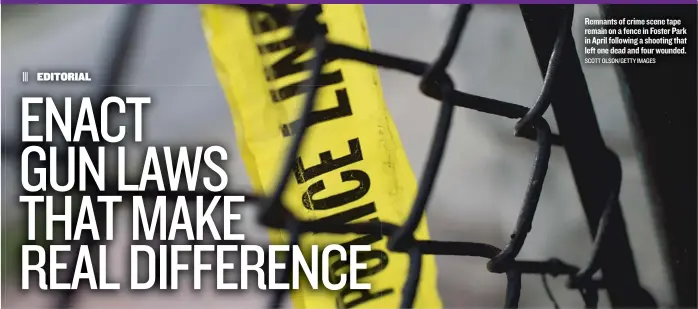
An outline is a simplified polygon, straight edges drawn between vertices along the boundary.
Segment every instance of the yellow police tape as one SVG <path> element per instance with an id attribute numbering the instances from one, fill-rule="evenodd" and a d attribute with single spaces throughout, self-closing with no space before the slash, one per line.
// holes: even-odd
<path id="1" fill-rule="evenodd" d="M 399 224 L 405 220 L 416 193 L 416 181 L 398 135 L 383 98 L 377 70 L 374 66 L 351 61 L 330 59 L 324 67 L 311 123 L 299 154 L 298 163 L 282 200 L 297 217 L 308 220 L 331 220 L 337 224 L 375 220 Z M 270 194 L 290 140 L 289 135 L 303 103 L 305 81 L 309 78 L 308 63 L 313 57 L 312 51 L 303 52 L 293 47 L 291 27 L 264 13 L 248 14 L 239 9 L 214 5 L 201 5 L 203 26 L 217 75 L 231 110 L 238 142 L 247 171 L 256 192 Z M 401 289 L 406 280 L 408 265 L 407 254 L 387 251 L 387 239 L 373 236 L 310 234 L 301 237 L 301 244 L 370 244 L 373 250 L 359 258 L 368 263 L 368 269 L 360 273 L 360 282 L 370 282 L 372 290 L 313 291 L 307 284 L 290 294 L 295 309 L 326 308 L 398 308 L 401 296 Z M 318 19 L 328 28 L 330 40 L 363 49 L 370 47 L 362 5 L 322 5 L 323 11 Z M 441 308 L 442 304 L 437 291 L 436 266 L 434 256 L 424 256 L 423 264 L 415 308 Z M 425 219 L 415 234 L 418 239 L 429 239 Z M 335 262 L 329 266 L 333 273 L 345 273 L 346 262 Z M 283 243 L 286 233 L 271 230 L 272 243 Z M 303 5 L 290 5 L 293 10 L 299 9 Z"/>

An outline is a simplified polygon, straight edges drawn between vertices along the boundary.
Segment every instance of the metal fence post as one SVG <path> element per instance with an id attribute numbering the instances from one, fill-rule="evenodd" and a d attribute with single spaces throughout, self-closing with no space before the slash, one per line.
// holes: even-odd
<path id="1" fill-rule="evenodd" d="M 551 98 L 553 112 L 558 124 L 560 137 L 565 148 L 592 236 L 595 236 L 601 217 L 615 181 L 610 179 L 609 171 L 621 168 L 617 156 L 606 147 L 599 128 L 586 82 L 578 59 L 574 40 L 567 40 L 562 49 L 563 54 L 558 76 L 552 89 Z M 656 307 L 653 299 L 640 285 L 632 252 L 629 242 L 622 211 L 618 210 L 612 218 L 607 231 L 608 242 L 613 243 L 613 250 L 600 250 L 600 261 L 603 283 L 613 307 Z M 540 70 L 545 73 L 558 29 L 553 26 L 561 16 L 559 6 L 545 5 L 520 5 L 522 15 L 533 46 Z"/>

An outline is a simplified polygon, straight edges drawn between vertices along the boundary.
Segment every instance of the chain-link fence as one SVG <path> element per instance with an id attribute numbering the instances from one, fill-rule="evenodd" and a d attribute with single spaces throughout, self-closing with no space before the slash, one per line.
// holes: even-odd
<path id="1" fill-rule="evenodd" d="M 269 196 L 255 196 L 247 193 L 225 192 L 230 195 L 245 195 L 248 202 L 258 203 L 263 208 L 258 221 L 265 227 L 290 231 L 290 245 L 297 245 L 301 233 L 368 234 L 388 237 L 389 250 L 407 253 L 410 261 L 406 283 L 403 288 L 400 308 L 411 308 L 416 296 L 422 255 L 474 256 L 488 259 L 487 268 L 490 272 L 507 275 L 505 308 L 517 308 L 520 296 L 522 275 L 533 274 L 542 276 L 544 282 L 547 275 L 568 277 L 568 287 L 579 291 L 587 307 L 592 308 L 597 304 L 599 290 L 606 289 L 612 304 L 618 307 L 656 307 L 653 298 L 639 284 L 618 199 L 621 180 L 620 164 L 616 155 L 603 144 L 570 32 L 574 5 L 520 6 L 544 79 L 539 99 L 530 107 L 522 106 L 458 91 L 446 70 L 457 48 L 460 37 L 466 26 L 472 5 L 460 5 L 437 60 L 429 63 L 374 51 L 361 50 L 328 40 L 316 17 L 321 11 L 321 5 L 309 5 L 298 11 L 293 11 L 282 5 L 235 5 L 231 8 L 274 15 L 274 19 L 293 24 L 294 42 L 298 48 L 315 50 L 306 96 L 297 126 L 291 130 L 292 139 L 274 190 Z M 400 226 L 383 223 L 362 223 L 334 225 L 297 219 L 282 204 L 281 199 L 308 126 L 307 118 L 314 106 L 318 77 L 327 58 L 357 61 L 418 76 L 420 90 L 424 95 L 441 103 L 438 119 L 427 161 L 419 183 L 418 191 L 407 220 Z M 512 124 L 516 135 L 536 142 L 538 149 L 518 219 L 508 243 L 502 246 L 466 241 L 416 240 L 413 234 L 425 212 L 448 138 L 453 112 L 458 106 L 515 120 Z M 554 258 L 542 261 L 516 259 L 530 231 L 547 171 L 551 147 L 565 147 L 595 242 L 588 263 L 582 267 L 569 264 Z M 105 85 L 118 85 L 127 61 L 132 37 L 142 17 L 144 5 L 131 5 L 118 39 Z M 150 190 L 142 194 L 151 197 L 166 195 L 196 197 L 213 195 L 205 192 L 161 192 Z M 77 294 L 75 290 L 61 291 L 58 308 L 70 308 Z M 552 106 L 561 134 L 554 134 L 542 115 Z M 286 291 L 275 291 L 269 307 L 279 308 Z M 106 86 L 96 94 L 102 97 L 119 92 L 115 87 Z M 88 236 L 81 244 L 94 246 L 100 242 Z M 286 266 L 282 280 L 289 280 L 291 267 Z M 82 142 L 81 146 L 94 149 L 99 144 Z M 114 191 L 108 194 L 121 195 L 134 193 Z M 93 186 L 87 194 L 97 194 L 97 187 Z M 600 269 L 603 274 L 602 278 L 595 276 Z M 103 218 L 104 214 L 96 213 L 97 218 Z"/>

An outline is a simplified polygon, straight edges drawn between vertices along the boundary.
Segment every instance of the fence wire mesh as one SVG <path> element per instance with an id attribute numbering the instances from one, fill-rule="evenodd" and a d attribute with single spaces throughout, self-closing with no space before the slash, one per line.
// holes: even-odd
<path id="1" fill-rule="evenodd" d="M 562 51 L 566 41 L 573 40 L 571 33 L 574 5 L 560 5 L 552 6 L 560 21 L 556 26 L 557 33 L 544 77 L 540 95 L 531 108 L 458 91 L 446 70 L 452 60 L 472 8 L 469 4 L 459 5 L 444 44 L 436 60 L 430 63 L 375 51 L 363 50 L 330 41 L 317 17 L 321 12 L 321 4 L 312 4 L 294 12 L 284 5 L 227 5 L 251 13 L 271 14 L 276 19 L 293 25 L 294 44 L 303 50 L 314 49 L 315 53 L 310 69 L 311 73 L 299 119 L 291 130 L 292 139 L 281 168 L 275 188 L 269 196 L 258 196 L 244 192 L 222 192 L 227 195 L 245 195 L 247 202 L 261 205 L 259 223 L 269 228 L 287 230 L 290 234 L 290 245 L 298 245 L 300 235 L 304 233 L 352 234 L 375 235 L 388 238 L 388 250 L 409 254 L 408 277 L 402 291 L 400 308 L 412 308 L 416 296 L 423 255 L 473 256 L 488 259 L 487 268 L 490 273 L 505 274 L 507 281 L 504 307 L 518 308 L 521 290 L 521 276 L 525 274 L 541 275 L 551 301 L 558 307 L 547 286 L 546 276 L 568 276 L 567 287 L 578 290 L 587 308 L 594 308 L 598 306 L 599 290 L 608 288 L 609 283 L 602 277 L 595 276 L 602 267 L 604 253 L 615 250 L 613 244 L 618 238 L 609 240 L 608 231 L 616 221 L 613 217 L 621 216 L 618 201 L 621 179 L 621 170 L 616 156 L 607 148 L 602 149 L 606 161 L 599 163 L 606 174 L 597 175 L 601 186 L 608 185 L 599 222 L 589 224 L 596 227 L 594 245 L 587 265 L 579 267 L 554 258 L 541 261 L 521 260 L 517 258 L 531 229 L 547 171 L 552 146 L 564 146 L 571 141 L 551 132 L 549 124 L 542 116 L 552 103 L 551 92 L 554 86 L 562 59 L 571 55 Z M 298 219 L 283 205 L 281 198 L 294 167 L 308 127 L 308 118 L 315 104 L 318 79 L 327 58 L 354 61 L 400 71 L 420 77 L 419 88 L 424 95 L 441 102 L 439 114 L 427 161 L 419 183 L 418 191 L 407 220 L 401 226 L 385 223 L 360 223 L 337 225 Z M 514 126 L 515 135 L 537 142 L 538 148 L 531 175 L 518 218 L 508 243 L 501 247 L 485 243 L 461 241 L 415 240 L 414 233 L 426 210 L 448 138 L 452 115 L 456 106 L 517 120 Z M 128 8 L 124 25 L 117 37 L 116 48 L 108 68 L 106 85 L 118 85 L 123 75 L 135 31 L 143 13 L 144 6 L 134 5 Z M 209 200 L 213 197 L 212 193 L 193 191 L 162 191 L 148 189 L 138 194 L 152 198 L 159 196 L 183 196 L 193 199 L 200 195 Z M 77 290 L 63 290 L 55 307 L 67 309 L 74 306 Z M 628 278 L 626 291 L 642 291 L 645 296 L 645 307 L 656 306 L 651 296 L 638 285 L 636 278 Z M 275 290 L 269 304 L 270 308 L 280 308 L 287 290 Z M 96 93 L 103 97 L 119 92 L 115 87 L 106 87 Z M 88 235 L 79 245 L 95 246 L 100 242 Z M 281 278 L 285 282 L 289 280 L 291 268 L 288 263 Z M 135 193 L 108 189 L 109 194 L 128 196 Z M 97 186 L 92 186 L 86 195 L 97 195 Z M 82 146 L 93 147 L 98 145 L 81 142 Z M 75 268 L 77 255 L 69 266 Z M 96 214 L 97 218 L 103 218 L 103 214 Z M 45 148 L 49 144 L 38 144 Z M 293 259 L 289 256 L 286 263 Z"/>

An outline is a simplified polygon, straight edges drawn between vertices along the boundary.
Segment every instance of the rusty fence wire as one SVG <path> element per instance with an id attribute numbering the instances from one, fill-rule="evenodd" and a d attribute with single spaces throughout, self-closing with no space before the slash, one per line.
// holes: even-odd
<path id="1" fill-rule="evenodd" d="M 268 197 L 238 192 L 222 192 L 227 195 L 245 195 L 248 202 L 260 204 L 261 208 L 259 223 L 270 228 L 287 230 L 290 234 L 290 245 L 297 245 L 301 233 L 370 234 L 388 238 L 388 250 L 409 254 L 408 278 L 402 290 L 400 308 L 412 308 L 416 296 L 423 255 L 475 256 L 487 259 L 487 270 L 507 277 L 505 308 L 517 308 L 521 291 L 521 276 L 527 274 L 541 275 L 553 304 L 558 307 L 547 286 L 546 276 L 568 276 L 567 287 L 579 291 L 587 308 L 596 308 L 600 290 L 606 289 L 613 307 L 657 307 L 653 297 L 639 285 L 631 255 L 623 248 L 628 247 L 618 197 L 621 180 L 621 171 L 617 156 L 603 146 L 585 149 L 598 155 L 594 170 L 604 172 L 595 176 L 597 181 L 590 187 L 582 188 L 582 177 L 576 179 L 584 206 L 593 201 L 600 215 L 594 220 L 588 215 L 595 242 L 588 263 L 582 267 L 571 265 L 555 258 L 539 261 L 516 259 L 530 231 L 545 178 L 552 146 L 565 147 L 568 153 L 578 150 L 580 143 L 573 138 L 552 133 L 549 124 L 542 116 L 557 99 L 551 98 L 555 87 L 563 87 L 559 80 L 582 72 L 562 72 L 563 61 L 577 62 L 571 33 L 574 5 L 548 5 L 541 11 L 531 6 L 521 8 L 533 43 L 535 28 L 531 15 L 543 17 L 547 27 L 555 29 L 554 42 L 543 70 L 543 85 L 537 101 L 530 107 L 523 106 L 457 91 L 446 70 L 454 55 L 472 8 L 469 4 L 459 5 L 438 57 L 430 63 L 374 51 L 362 50 L 327 40 L 325 31 L 317 18 L 322 9 L 320 4 L 312 4 L 294 12 L 284 5 L 267 5 L 242 4 L 228 6 L 250 12 L 270 14 L 277 20 L 293 25 L 294 44 L 299 48 L 316 50 L 310 69 L 312 74 L 307 85 L 305 100 L 274 190 Z M 397 70 L 420 77 L 419 88 L 424 95 L 440 102 L 440 111 L 426 165 L 420 179 L 418 191 L 407 220 L 400 226 L 384 223 L 359 223 L 339 225 L 297 219 L 282 204 L 281 197 L 294 166 L 308 126 L 308 117 L 314 106 L 319 75 L 327 58 L 357 61 L 383 68 Z M 524 196 L 519 216 L 508 243 L 500 247 L 491 244 L 463 241 L 416 240 L 413 234 L 425 212 L 447 141 L 453 112 L 456 106 L 515 120 L 514 135 L 537 142 L 538 148 L 527 190 Z M 142 19 L 145 5 L 133 5 L 126 8 L 124 23 L 117 36 L 116 45 L 107 69 L 107 85 L 118 85 L 123 76 L 138 24 Z M 149 189 L 138 194 L 154 198 L 159 195 L 213 198 L 213 193 L 193 191 L 160 191 Z M 78 290 L 60 291 L 57 308 L 71 308 L 75 302 Z M 279 308 L 287 291 L 274 290 L 269 308 Z M 106 97 L 119 92 L 116 87 L 104 87 L 96 95 Z M 604 261 L 610 255 L 630 258 L 619 265 Z M 89 235 L 77 245 L 95 246 L 100 242 Z M 135 193 L 116 191 L 107 182 L 108 194 L 129 196 Z M 287 264 L 282 277 L 285 282 L 289 279 L 291 268 Z M 600 198 L 590 198 L 586 192 L 603 192 Z M 98 195 L 97 187 L 93 185 L 86 195 Z M 81 142 L 81 146 L 94 147 L 98 144 Z M 628 265 L 633 267 L 629 270 L 612 272 Z M 77 255 L 69 266 L 75 268 Z M 615 280 L 605 280 L 613 273 Z M 594 276 L 601 270 L 604 276 Z M 598 126 L 593 118 L 590 125 Z M 535 48 L 540 62 L 539 48 Z M 103 218 L 104 214 L 96 214 L 97 218 Z"/>

